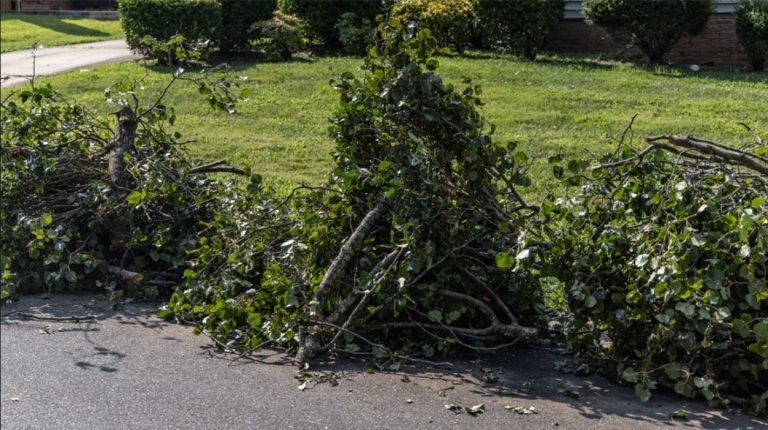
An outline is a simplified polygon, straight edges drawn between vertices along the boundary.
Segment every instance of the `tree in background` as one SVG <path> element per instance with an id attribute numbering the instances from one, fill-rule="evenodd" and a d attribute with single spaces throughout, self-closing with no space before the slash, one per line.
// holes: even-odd
<path id="1" fill-rule="evenodd" d="M 583 0 L 583 12 L 589 23 L 605 27 L 610 32 L 621 35 L 629 35 L 637 46 L 653 63 L 659 64 L 663 63 L 665 55 L 680 38 L 683 34 L 694 35 L 700 34 L 705 28 L 713 9 L 714 1 L 710 0 Z"/>
<path id="2" fill-rule="evenodd" d="M 760 71 L 764 70 L 765 62 L 768 57 L 768 0 L 742 0 L 739 4 L 737 11 L 736 26 L 737 35 L 741 44 L 743 45 L 751 62 L 753 70 Z"/>
<path id="3" fill-rule="evenodd" d="M 490 0 L 475 0 L 475 8 L 478 18 L 478 29 L 487 45 L 499 50 L 512 51 L 533 60 L 540 49 L 544 47 L 554 36 L 564 8 L 564 0 L 538 0 L 516 1 Z"/>

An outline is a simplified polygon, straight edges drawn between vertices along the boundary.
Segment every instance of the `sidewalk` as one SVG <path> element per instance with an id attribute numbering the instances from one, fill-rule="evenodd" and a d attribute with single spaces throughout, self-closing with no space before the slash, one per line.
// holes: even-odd
<path id="1" fill-rule="evenodd" d="M 767 421 L 708 406 L 704 403 L 657 391 L 649 402 L 639 403 L 631 387 L 621 387 L 599 376 L 579 377 L 554 371 L 554 363 L 565 358 L 543 349 L 523 346 L 499 354 L 450 359 L 454 366 L 443 368 L 406 364 L 396 371 L 380 372 L 370 357 L 318 364 L 311 369 L 335 376 L 337 384 L 308 382 L 303 391 L 294 377 L 297 370 L 283 354 L 265 351 L 249 359 L 215 353 L 208 338 L 192 335 L 191 328 L 158 320 L 154 315 L 157 304 L 128 304 L 123 311 L 113 311 L 105 301 L 95 301 L 93 296 L 56 295 L 47 301 L 30 295 L 15 303 L 2 305 L 0 398 L 3 429 L 292 429 L 573 429 L 577 430 L 683 428 L 766 429 Z M 485 413 L 474 416 L 445 409 L 450 404 L 465 406 L 485 404 Z M 504 407 L 534 407 L 537 414 L 522 415 Z M 686 412 L 689 421 L 673 421 L 669 415 L 680 408 Z M 579 393 L 578 398 L 567 397 L 557 390 L 563 385 Z M 88 317 L 74 322 L 73 317 Z"/>
<path id="2" fill-rule="evenodd" d="M 41 48 L 38 52 L 35 64 L 35 72 L 37 76 L 57 74 L 62 72 L 100 65 L 122 62 L 141 58 L 141 56 L 132 53 L 124 40 L 106 41 L 47 48 Z M 33 58 L 31 50 L 0 54 L 0 74 L 2 81 L 2 89 L 28 82 L 33 73 Z"/>

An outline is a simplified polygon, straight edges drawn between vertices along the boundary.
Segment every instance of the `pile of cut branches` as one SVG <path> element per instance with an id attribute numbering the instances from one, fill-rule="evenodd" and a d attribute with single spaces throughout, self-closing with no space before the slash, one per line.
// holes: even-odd
<path id="1" fill-rule="evenodd" d="M 427 30 L 419 32 L 396 22 L 381 23 L 379 43 L 364 64 L 360 78 L 346 72 L 334 83 L 342 102 L 332 121 L 331 134 L 336 141 L 335 168 L 326 187 L 295 191 L 289 204 L 294 207 L 291 229 L 278 253 L 265 253 L 263 283 L 248 292 L 232 293 L 209 283 L 176 292 L 166 314 L 201 322 L 202 327 L 224 345 L 257 347 L 269 342 L 296 352 L 299 364 L 327 352 L 370 353 L 380 357 L 442 354 L 459 347 L 488 351 L 534 336 L 537 330 L 531 326 L 542 309 L 538 285 L 524 273 L 510 270 L 515 258 L 507 254 L 538 209 L 522 200 L 515 187 L 527 184 L 527 157 L 512 146 L 492 141 L 478 112 L 480 87 L 467 80 L 465 89 L 457 90 L 435 74 L 439 62 L 432 56 L 436 43 Z"/>
<path id="2" fill-rule="evenodd" d="M 87 285 L 103 285 L 118 296 L 124 288 L 141 284 L 149 295 L 157 294 L 158 288 L 177 285 L 187 268 L 187 251 L 197 246 L 197 238 L 207 222 L 220 216 L 223 185 L 206 177 L 206 173 L 223 171 L 244 174 L 241 170 L 225 166 L 223 162 L 195 166 L 184 156 L 178 137 L 166 131 L 165 124 L 173 121 L 173 110 L 161 104 L 164 93 L 152 104 L 140 110 L 138 100 L 119 99 L 137 93 L 130 83 L 110 90 L 120 105 L 115 126 L 90 114 L 82 106 L 64 101 L 48 86 L 33 86 L 6 98 L 2 105 L 2 187 L 0 247 L 3 297 L 18 292 L 68 290 Z M 209 91 L 209 95 L 217 106 L 227 106 L 231 97 L 223 92 Z M 178 71 L 168 85 L 179 79 L 187 79 L 210 88 L 206 78 L 183 78 Z"/>
<path id="3" fill-rule="evenodd" d="M 660 136 L 649 138 L 645 147 L 638 151 L 621 142 L 614 152 L 595 162 L 570 160 L 567 167 L 572 174 L 566 181 L 581 188 L 562 199 L 543 204 L 538 233 L 529 237 L 550 241 L 553 247 L 531 259 L 542 266 L 542 276 L 554 276 L 563 283 L 570 313 L 565 319 L 565 335 L 582 356 L 598 364 L 620 380 L 634 384 L 639 397 L 646 400 L 657 385 L 665 385 L 688 397 L 699 395 L 722 404 L 737 404 L 758 413 L 765 412 L 768 398 L 768 218 L 768 145 L 756 134 L 756 143 L 738 149 L 692 137 Z M 562 177 L 565 169 L 558 164 L 554 173 Z"/>

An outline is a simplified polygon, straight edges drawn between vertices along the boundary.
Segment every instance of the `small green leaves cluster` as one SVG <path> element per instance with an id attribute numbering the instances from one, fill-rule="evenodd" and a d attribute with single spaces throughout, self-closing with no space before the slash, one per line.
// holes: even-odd
<path id="1" fill-rule="evenodd" d="M 543 275 L 557 277 L 564 287 L 571 315 L 565 321 L 567 339 L 586 357 L 595 359 L 621 380 L 634 384 L 637 395 L 646 401 L 654 388 L 665 385 L 688 397 L 699 395 L 721 404 L 740 403 L 759 413 L 765 410 L 768 397 L 768 279 L 768 190 L 761 176 L 705 163 L 694 165 L 658 148 L 634 161 L 610 167 L 590 167 L 592 163 L 572 161 L 565 167 L 555 158 L 555 174 L 579 189 L 568 197 L 543 204 L 541 235 L 553 244 L 541 258 Z M 625 148 L 600 160 L 604 164 L 617 160 L 638 158 L 635 151 Z M 754 154 L 764 155 L 765 147 L 759 147 Z"/>

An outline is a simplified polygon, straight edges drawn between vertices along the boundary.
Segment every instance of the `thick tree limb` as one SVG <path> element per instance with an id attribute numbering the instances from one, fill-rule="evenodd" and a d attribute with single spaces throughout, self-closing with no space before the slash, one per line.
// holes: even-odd
<path id="1" fill-rule="evenodd" d="M 227 161 L 223 160 L 218 160 L 211 163 L 190 168 L 187 172 L 187 174 L 214 173 L 232 173 L 242 175 L 246 175 L 246 172 L 241 169 L 225 165 Z"/>
<path id="2" fill-rule="evenodd" d="M 355 251 L 367 236 L 377 219 L 385 212 L 387 205 L 386 200 L 381 200 L 374 208 L 369 211 L 357 227 L 352 233 L 330 265 L 316 291 L 310 304 L 316 306 L 321 309 L 325 298 L 332 288 L 336 280 L 344 271 L 347 265 L 353 256 Z"/>
<path id="3" fill-rule="evenodd" d="M 374 208 L 369 211 L 344 244 L 330 265 L 310 302 L 310 306 L 314 308 L 310 312 L 310 317 L 323 321 L 323 304 L 326 297 L 332 289 L 336 280 L 343 272 L 359 246 L 364 240 L 377 220 L 385 212 L 387 205 L 386 200 L 381 200 Z M 317 336 L 317 330 L 312 330 L 311 332 L 300 336 L 298 350 L 296 356 L 297 363 L 301 366 L 310 358 L 316 355 L 321 349 Z"/>
<path id="4" fill-rule="evenodd" d="M 692 150 L 719 158 L 727 162 L 743 166 L 758 172 L 764 175 L 768 175 L 768 165 L 761 162 L 752 154 L 745 152 L 725 147 L 715 143 L 701 140 L 691 137 L 687 137 L 667 135 L 663 135 L 646 139 L 649 144 L 655 144 L 661 141 L 666 141 L 668 144 Z"/>
<path id="5" fill-rule="evenodd" d="M 218 166 L 220 167 L 200 168 L 191 169 L 187 172 L 191 174 L 210 173 L 231 173 L 240 175 L 247 176 L 247 173 L 243 170 L 235 167 L 227 166 Z"/>
<path id="6" fill-rule="evenodd" d="M 108 173 L 114 188 L 121 188 L 124 183 L 124 176 L 125 164 L 124 157 L 125 153 L 133 148 L 137 125 L 137 119 L 133 111 L 129 107 L 125 107 L 116 113 L 118 122 L 117 132 L 113 141 L 110 145 L 110 153 L 108 167 Z"/>

